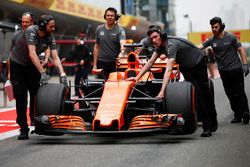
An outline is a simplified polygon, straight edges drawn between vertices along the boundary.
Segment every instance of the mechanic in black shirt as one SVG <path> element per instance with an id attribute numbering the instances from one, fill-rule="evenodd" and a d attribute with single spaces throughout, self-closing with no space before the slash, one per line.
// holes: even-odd
<path id="1" fill-rule="evenodd" d="M 27 91 L 30 91 L 31 100 L 34 99 L 30 106 L 31 110 L 34 110 L 34 100 L 39 87 L 40 83 L 44 84 L 48 82 L 48 78 L 39 59 L 38 55 L 43 52 L 48 48 L 50 48 L 52 57 L 56 66 L 58 67 L 60 74 L 60 81 L 65 84 L 67 83 L 67 80 L 59 58 L 57 53 L 55 39 L 53 33 L 55 26 L 55 21 L 53 17 L 49 15 L 42 15 L 38 21 L 38 25 L 33 25 L 29 26 L 26 30 L 18 35 L 16 39 L 14 47 L 11 52 L 10 57 L 10 76 L 11 82 L 13 86 L 14 96 L 16 100 L 17 122 L 21 129 L 20 128 L 21 133 L 18 137 L 19 140 L 23 140 L 28 139 L 28 134 L 29 130 L 27 122 L 26 112 L 27 108 Z"/>
<path id="2" fill-rule="evenodd" d="M 210 91 L 209 90 L 208 78 L 207 69 L 206 63 L 203 58 L 203 53 L 195 45 L 188 41 L 184 39 L 175 37 L 167 37 L 167 33 L 162 33 L 159 29 L 155 28 L 150 28 L 147 33 L 153 45 L 157 48 L 150 59 L 145 65 L 137 76 L 127 80 L 135 80 L 136 82 L 151 68 L 153 64 L 159 56 L 159 55 L 164 53 L 168 59 L 161 89 L 157 97 L 162 99 L 164 96 L 164 92 L 169 82 L 170 75 L 172 71 L 172 68 L 175 62 L 179 64 L 180 70 L 186 80 L 191 82 L 195 86 L 197 95 L 198 104 L 202 109 L 198 110 L 197 113 L 203 124 L 203 132 L 201 133 L 201 137 L 209 137 L 212 135 L 211 131 L 216 131 L 218 126 L 215 107 L 213 99 Z"/>
<path id="3" fill-rule="evenodd" d="M 84 40 L 85 34 L 81 32 L 77 37 L 77 42 L 74 49 L 73 48 L 72 57 L 77 64 L 75 74 L 75 94 L 76 96 L 80 96 L 79 88 L 80 80 L 83 79 L 87 79 L 91 69 L 91 60 L 92 58 L 89 47 L 84 43 Z"/>
<path id="4" fill-rule="evenodd" d="M 215 17 L 210 20 L 211 29 L 212 29 L 213 36 L 198 46 L 198 47 L 202 49 L 211 46 L 215 55 L 216 61 L 218 65 L 219 72 L 221 77 L 226 94 L 229 99 L 231 107 L 234 113 L 234 117 L 231 121 L 231 123 L 241 123 L 243 118 L 243 123 L 248 124 L 249 122 L 249 111 L 248 100 L 244 88 L 244 75 L 247 76 L 249 72 L 249 68 L 245 51 L 241 44 L 237 39 L 236 36 L 231 33 L 224 31 L 225 25 L 222 21 L 220 17 Z"/>

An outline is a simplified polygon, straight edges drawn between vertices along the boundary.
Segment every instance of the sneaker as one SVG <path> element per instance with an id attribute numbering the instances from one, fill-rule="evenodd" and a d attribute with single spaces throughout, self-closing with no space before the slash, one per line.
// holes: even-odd
<path id="1" fill-rule="evenodd" d="M 243 115 L 243 122 L 244 124 L 248 124 L 249 122 L 249 113 L 248 112 L 244 112 Z"/>
<path id="2" fill-rule="evenodd" d="M 231 120 L 231 123 L 241 123 L 242 122 L 241 118 L 235 117 Z"/>
<path id="3" fill-rule="evenodd" d="M 216 132 L 218 128 L 218 124 L 214 125 L 210 128 L 211 130 L 211 132 Z"/>
<path id="4" fill-rule="evenodd" d="M 28 130 L 22 131 L 22 129 L 18 137 L 18 140 L 25 140 L 29 139 L 28 132 L 29 134 L 29 130 L 27 131 Z"/>
<path id="5" fill-rule="evenodd" d="M 212 136 L 212 134 L 210 130 L 203 130 L 202 134 L 201 132 L 201 137 L 208 137 Z"/>
<path id="6" fill-rule="evenodd" d="M 216 132 L 218 128 L 218 123 L 217 118 L 216 120 L 212 122 L 212 126 L 210 128 L 211 132 Z"/>

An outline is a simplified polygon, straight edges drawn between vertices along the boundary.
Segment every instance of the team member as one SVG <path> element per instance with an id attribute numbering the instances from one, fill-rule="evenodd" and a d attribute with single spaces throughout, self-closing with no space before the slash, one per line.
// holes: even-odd
<path id="1" fill-rule="evenodd" d="M 24 32 L 28 27 L 34 24 L 35 20 L 33 14 L 30 12 L 24 12 L 21 19 L 21 23 L 22 29 L 15 32 L 12 38 L 10 48 L 10 53 L 11 53 L 15 45 L 16 41 Z M 34 100 L 34 96 L 30 96 L 30 110 L 29 114 L 32 126 L 34 123 L 33 119 L 34 117 L 34 104 L 33 106 Z M 48 48 L 44 53 L 44 55 L 45 59 L 41 62 L 44 67 L 47 64 L 49 56 L 50 56 L 50 51 Z M 8 78 L 10 81 L 10 72 L 8 69 Z M 9 66 L 9 63 L 8 64 Z"/>
<path id="2" fill-rule="evenodd" d="M 77 36 L 77 42 L 74 49 L 72 53 L 72 56 L 74 60 L 77 64 L 77 66 L 75 72 L 75 94 L 76 96 L 80 96 L 79 88 L 80 80 L 83 79 L 87 79 L 88 77 L 89 71 L 90 73 L 90 68 L 92 56 L 91 56 L 89 47 L 84 43 L 84 38 L 85 34 L 81 33 Z"/>
<path id="3" fill-rule="evenodd" d="M 25 86 L 25 88 L 20 84 L 22 84 L 21 80 L 14 79 L 15 77 L 11 79 L 10 76 L 10 72 L 11 74 L 10 70 L 8 74 L 8 80 L 9 78 L 12 82 L 13 87 L 14 95 L 16 99 L 16 105 L 17 117 L 19 114 L 17 113 L 20 113 L 20 110 L 25 110 L 26 112 L 27 106 L 26 102 L 27 104 L 27 93 L 29 90 L 30 96 L 30 100 L 29 104 L 30 106 L 30 110 L 29 114 L 31 122 L 33 122 L 34 114 L 34 108 L 35 96 L 33 87 L 29 85 Z M 30 26 L 34 24 L 34 17 L 32 13 L 30 12 L 24 12 L 21 19 L 21 23 L 22 29 L 15 32 L 12 38 L 10 48 L 10 57 L 11 55 L 13 50 L 16 44 L 17 39 L 18 39 L 22 36 L 23 36 L 24 31 Z M 15 75 L 13 72 L 12 73 L 12 75 Z M 17 84 L 18 82 L 19 80 L 19 84 Z M 22 96 L 21 94 L 22 91 Z"/>
<path id="4" fill-rule="evenodd" d="M 124 45 L 126 41 L 126 37 L 124 29 L 120 26 L 119 26 L 117 22 L 120 17 L 120 16 L 115 8 L 110 7 L 105 10 L 105 12 L 104 17 L 106 21 L 106 23 L 101 25 L 97 27 L 96 32 L 96 42 L 94 46 L 94 54 L 93 69 L 103 69 L 103 74 L 105 79 L 107 79 L 109 75 L 109 73 L 114 72 L 116 69 L 116 58 L 119 56 L 123 56 L 120 54 L 124 52 L 123 44 Z"/>
<path id="5" fill-rule="evenodd" d="M 218 65 L 219 72 L 221 77 L 226 94 L 229 99 L 231 107 L 234 113 L 234 117 L 231 121 L 231 123 L 241 123 L 243 118 L 243 123 L 249 123 L 249 110 L 247 97 L 244 88 L 244 75 L 247 76 L 249 72 L 249 66 L 248 68 L 247 57 L 245 51 L 241 44 L 237 39 L 236 36 L 231 33 L 224 31 L 225 25 L 222 21 L 220 17 L 215 17 L 210 20 L 211 29 L 212 29 L 213 36 L 203 43 L 198 46 L 202 49 L 211 46 L 215 55 L 216 61 Z"/>
<path id="6" fill-rule="evenodd" d="M 17 139 L 21 140 L 28 139 L 28 134 L 29 130 L 27 122 L 26 114 L 27 106 L 27 92 L 29 90 L 32 102 L 31 101 L 30 106 L 31 110 L 34 110 L 34 101 L 37 91 L 39 87 L 39 81 L 43 84 L 48 82 L 48 78 L 38 57 L 39 54 L 43 52 L 49 47 L 55 64 L 58 68 L 61 75 L 60 80 L 61 82 L 66 84 L 67 80 L 61 64 L 57 54 L 55 41 L 54 37 L 53 32 L 55 28 L 55 21 L 53 17 L 48 15 L 42 15 L 38 21 L 38 25 L 31 25 L 22 33 L 16 38 L 15 44 L 10 56 L 10 78 L 13 85 L 14 96 L 16 100 L 17 122 L 19 124 L 21 132 Z"/>
<path id="7" fill-rule="evenodd" d="M 173 64 L 176 62 L 179 64 L 180 70 L 184 76 L 185 80 L 189 81 L 195 86 L 197 95 L 198 104 L 200 105 L 199 109 L 197 113 L 203 124 L 203 131 L 201 135 L 203 137 L 209 137 L 212 135 L 211 131 L 216 131 L 218 125 L 217 124 L 216 112 L 214 102 L 212 98 L 211 92 L 209 91 L 207 69 L 205 61 L 203 59 L 203 55 L 201 51 L 195 45 L 188 41 L 184 39 L 176 37 L 167 37 L 166 33 L 161 33 L 160 29 L 154 28 L 150 28 L 147 33 L 151 41 L 156 48 L 156 50 L 153 54 L 149 61 L 144 66 L 139 74 L 135 78 L 131 78 L 128 80 L 135 80 L 136 82 L 151 68 L 153 64 L 159 56 L 161 54 L 166 54 L 168 59 L 161 89 L 157 97 L 162 99 L 164 96 L 164 92 L 169 82 L 169 78 L 172 71 Z M 214 119 L 210 121 L 210 116 Z"/>

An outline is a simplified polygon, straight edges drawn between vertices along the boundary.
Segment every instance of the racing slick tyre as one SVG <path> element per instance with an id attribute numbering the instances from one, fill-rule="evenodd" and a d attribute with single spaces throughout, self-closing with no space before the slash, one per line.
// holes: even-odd
<path id="1" fill-rule="evenodd" d="M 65 106 L 64 102 L 65 100 L 70 98 L 70 93 L 68 87 L 66 87 L 62 84 L 48 83 L 50 84 L 45 84 L 41 86 L 40 87 L 37 94 L 36 101 L 36 105 L 35 116 L 48 115 L 61 115 L 65 114 Z"/>
<path id="2" fill-rule="evenodd" d="M 168 87 L 166 89 L 165 93 L 165 97 L 163 101 L 163 104 L 165 112 L 172 114 L 182 114 L 185 121 L 184 125 L 183 126 L 183 132 L 181 133 L 188 134 L 194 133 L 197 127 L 197 121 L 195 109 L 196 104 L 195 103 L 195 91 L 193 85 L 189 82 L 183 81 L 185 82 L 175 82 L 169 83 Z"/>

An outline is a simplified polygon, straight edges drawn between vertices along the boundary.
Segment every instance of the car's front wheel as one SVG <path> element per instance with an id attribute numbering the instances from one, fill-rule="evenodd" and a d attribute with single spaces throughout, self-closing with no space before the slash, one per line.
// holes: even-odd
<path id="1" fill-rule="evenodd" d="M 36 97 L 36 101 L 35 116 L 48 115 L 61 115 L 65 114 L 65 106 L 64 101 L 70 97 L 69 91 L 67 87 L 66 87 L 62 84 L 58 84 L 50 83 L 48 84 L 42 85 L 39 89 Z"/>
<path id="2" fill-rule="evenodd" d="M 184 135 L 185 134 L 189 134 L 194 133 L 197 127 L 196 109 L 195 105 L 196 107 L 195 101 L 196 103 L 195 97 L 195 93 L 194 86 L 189 82 L 183 81 L 185 82 L 175 82 L 169 83 L 168 87 L 166 89 L 165 93 L 165 97 L 163 101 L 163 105 L 164 105 L 163 109 L 165 113 L 176 114 L 182 114 L 185 121 L 183 128 Z"/>

